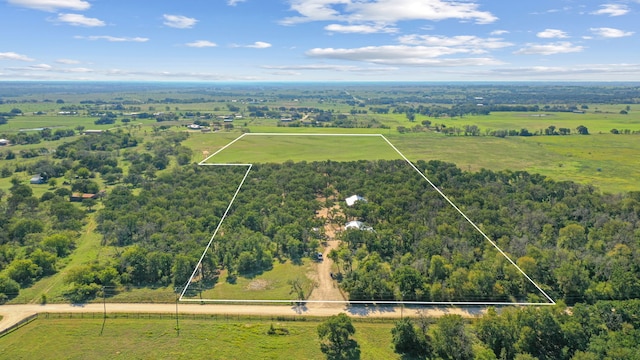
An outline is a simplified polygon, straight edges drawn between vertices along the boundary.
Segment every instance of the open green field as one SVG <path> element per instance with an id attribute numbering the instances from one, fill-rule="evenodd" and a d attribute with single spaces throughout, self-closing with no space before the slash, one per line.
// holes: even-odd
<path id="1" fill-rule="evenodd" d="M 635 135 L 598 134 L 587 136 L 572 135 L 565 136 L 508 137 L 503 139 L 492 137 L 466 137 L 426 136 L 422 134 L 390 135 L 389 140 L 412 161 L 421 160 L 440 160 L 454 163 L 464 171 L 476 171 L 483 168 L 496 171 L 505 170 L 539 173 L 557 181 L 573 181 L 584 184 L 590 184 L 606 192 L 639 191 L 640 185 L 637 181 L 640 176 L 640 143 Z"/>
<path id="2" fill-rule="evenodd" d="M 305 259 L 302 265 L 296 265 L 289 262 L 283 263 L 275 262 L 272 270 L 253 276 L 248 277 L 244 276 L 237 276 L 233 282 L 227 281 L 227 274 L 226 270 L 222 272 L 218 283 L 212 288 L 202 292 L 202 298 L 207 299 L 214 299 L 227 300 L 231 299 L 254 300 L 296 300 L 296 294 L 291 291 L 291 286 L 289 282 L 298 279 L 302 281 L 306 295 L 310 294 L 313 284 L 306 274 L 313 271 L 313 267 L 312 263 L 309 259 Z M 190 298 L 196 299 L 199 299 L 199 294 L 195 292 Z M 185 299 L 190 297 L 185 294 Z"/>
<path id="3" fill-rule="evenodd" d="M 558 181 L 572 181 L 593 185 L 606 192 L 618 192 L 640 190 L 640 185 L 634 180 L 640 178 L 640 143 L 637 135 L 593 134 L 589 135 L 514 137 L 501 138 L 485 136 L 447 136 L 431 133 L 396 134 L 384 134 L 409 160 L 439 160 L 454 163 L 465 171 L 477 171 L 483 168 L 496 171 L 507 170 L 540 173 Z M 398 159 L 399 155 L 380 137 L 308 136 L 247 135 L 210 159 L 207 163 L 250 163 L 296 161 L 321 161 L 329 159 L 337 161 L 388 159 Z M 194 134 L 184 144 L 194 149 L 196 161 L 204 159 L 206 154 L 212 154 L 236 138 L 239 133 L 220 133 L 216 134 Z"/>
<path id="4" fill-rule="evenodd" d="M 260 163 L 294 161 L 323 161 L 327 160 L 338 161 L 373 160 L 384 159 L 399 159 L 399 155 L 386 143 L 382 137 L 374 136 L 321 136 L 289 135 L 246 135 L 215 156 L 209 159 L 207 163 Z"/>
<path id="5" fill-rule="evenodd" d="M 585 113 L 557 112 L 520 113 L 516 112 L 494 112 L 487 116 L 467 116 L 459 118 L 430 118 L 419 115 L 410 123 L 404 114 L 356 114 L 357 120 L 373 119 L 391 129 L 366 128 L 277 127 L 278 120 L 246 117 L 234 122 L 236 129 L 245 128 L 252 133 L 268 133 L 383 134 L 411 160 L 441 160 L 455 163 L 464 170 L 476 171 L 482 168 L 494 170 L 522 170 L 541 173 L 556 180 L 570 180 L 593 185 L 607 192 L 640 190 L 640 185 L 634 180 L 640 176 L 639 164 L 640 143 L 635 135 L 611 135 L 610 129 L 640 131 L 640 112 L 632 105 L 627 115 L 619 114 L 627 105 L 605 104 L 589 104 Z M 389 147 L 375 139 L 354 138 L 328 141 L 310 138 L 275 139 L 266 143 L 264 138 L 246 137 L 210 160 L 210 163 L 307 161 L 322 160 L 348 161 L 358 159 L 392 159 L 398 157 Z M 0 110 L 9 111 L 15 107 L 22 109 L 26 115 L 10 119 L 8 124 L 0 126 L 0 133 L 45 127 L 108 129 L 121 124 L 97 126 L 93 124 L 94 118 L 83 116 L 68 117 L 55 115 L 62 104 L 40 103 L 1 104 Z M 448 136 L 436 133 L 399 134 L 396 130 L 397 126 L 411 127 L 425 120 L 461 129 L 466 125 L 477 125 L 483 134 L 488 130 L 525 128 L 532 132 L 541 131 L 551 126 L 570 129 L 574 134 L 576 126 L 583 125 L 589 129 L 591 136 L 547 136 L 495 138 L 487 136 Z M 192 161 L 199 162 L 240 135 L 238 130 L 205 134 L 193 131 L 184 145 L 194 150 Z M 223 114 L 229 113 L 226 102 L 142 105 L 144 112 L 149 107 L 163 111 L 168 106 L 171 111 L 205 111 Z M 301 101 L 285 100 L 267 104 L 271 107 L 296 107 L 305 106 L 332 110 L 338 113 L 348 113 L 351 107 L 339 102 Z M 183 119 L 173 123 L 158 123 L 153 120 L 145 121 L 128 131 L 149 140 L 155 125 L 185 125 L 192 120 Z M 43 147 L 51 150 L 74 137 L 56 141 L 9 147 L 12 151 Z M 8 165 L 39 160 L 39 158 L 2 161 Z M 177 92 L 166 92 L 162 96 L 179 98 L 187 95 Z M 123 99 L 141 98 L 142 94 L 120 94 Z M 94 94 L 86 98 L 102 99 L 106 94 Z M 67 106 L 73 98 L 51 95 L 64 99 Z M 242 111 L 246 111 L 247 104 L 236 102 Z M 1 179 L 2 188 L 7 188 L 8 179 Z M 31 115 L 36 111 L 45 111 L 48 115 Z M 170 131 L 181 131 L 185 128 L 174 128 Z M 26 179 L 27 175 L 17 174 Z"/>
<path id="6" fill-rule="evenodd" d="M 162 319 L 137 319 L 107 318 L 102 335 L 102 319 L 47 319 L 41 318 L 0 339 L 0 353 L 4 359 L 30 359 L 39 358 L 62 359 L 194 359 L 281 359 L 285 357 L 291 359 L 326 359 L 325 355 L 321 352 L 317 332 L 318 320 L 310 319 L 306 321 L 286 322 L 232 318 L 228 320 L 221 316 L 216 320 L 189 320 L 187 315 L 183 315 L 188 319 L 180 319 L 180 335 L 175 332 L 176 321 L 169 316 Z M 356 331 L 354 338 L 359 343 L 362 359 L 400 359 L 399 355 L 393 352 L 390 333 L 393 323 L 361 322 L 355 320 L 354 324 Z M 289 335 L 267 335 L 271 323 L 277 328 L 287 328 Z"/>
<path id="7" fill-rule="evenodd" d="M 429 119 L 433 124 L 437 123 L 446 125 L 448 127 L 463 127 L 467 125 L 477 125 L 484 134 L 485 129 L 493 130 L 510 129 L 519 130 L 526 127 L 532 134 L 539 130 L 543 130 L 551 126 L 558 128 L 569 128 L 573 134 L 576 128 L 581 125 L 586 126 L 591 134 L 609 133 L 611 129 L 629 129 L 633 131 L 640 131 L 640 111 L 632 111 L 625 115 L 618 113 L 625 107 L 620 105 L 618 111 L 605 113 L 588 112 L 584 113 L 558 112 L 543 112 L 535 113 L 525 112 L 521 113 L 515 112 L 493 112 L 487 116 L 467 116 L 460 118 L 441 118 L 437 119 L 420 116 L 416 118 L 416 123 Z"/>
<path id="8" fill-rule="evenodd" d="M 14 132 L 22 130 L 23 131 L 42 128 L 61 129 L 73 129 L 78 126 L 84 126 L 88 129 L 102 129 L 102 130 L 114 127 L 117 124 L 105 125 L 95 125 L 94 122 L 96 118 L 64 116 L 32 116 L 26 115 L 24 116 L 18 116 L 9 120 L 8 123 L 0 127 L 0 132 Z"/>

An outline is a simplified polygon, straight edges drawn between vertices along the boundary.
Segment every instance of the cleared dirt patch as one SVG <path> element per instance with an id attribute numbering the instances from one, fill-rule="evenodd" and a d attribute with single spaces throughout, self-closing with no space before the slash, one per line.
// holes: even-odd
<path id="1" fill-rule="evenodd" d="M 270 285 L 270 282 L 266 280 L 262 279 L 257 279 L 252 281 L 246 286 L 247 291 L 248 290 L 253 291 L 259 291 L 268 289 Z"/>

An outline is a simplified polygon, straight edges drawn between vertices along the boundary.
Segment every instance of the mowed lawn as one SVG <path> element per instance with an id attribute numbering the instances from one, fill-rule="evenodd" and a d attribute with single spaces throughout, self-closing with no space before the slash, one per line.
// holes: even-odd
<path id="1" fill-rule="evenodd" d="M 193 320 L 187 315 L 179 321 L 180 333 L 178 337 L 175 329 L 176 321 L 168 316 L 163 319 L 140 319 L 108 318 L 102 331 L 103 319 L 39 319 L 0 339 L 0 352 L 2 358 L 11 359 L 170 359 L 327 359 L 320 349 L 317 331 L 319 320 L 311 319 L 307 321 L 285 322 L 236 318 L 232 316 L 228 320 L 221 316 L 216 320 Z M 401 359 L 393 351 L 391 341 L 392 322 L 364 322 L 354 321 L 356 332 L 354 338 L 359 343 L 361 359 Z M 289 335 L 268 335 L 267 332 L 272 324 L 277 328 L 285 328 Z"/>

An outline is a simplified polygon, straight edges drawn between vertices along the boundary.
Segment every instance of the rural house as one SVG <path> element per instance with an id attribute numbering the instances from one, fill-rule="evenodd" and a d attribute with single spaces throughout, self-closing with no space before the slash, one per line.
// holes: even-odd
<path id="1" fill-rule="evenodd" d="M 45 178 L 40 175 L 35 175 L 37 176 L 33 176 L 30 180 L 30 184 L 43 184 L 46 182 Z"/>
<path id="2" fill-rule="evenodd" d="M 371 231 L 374 229 L 373 228 L 364 224 L 363 222 L 359 221 L 349 221 L 345 226 L 345 230 L 353 229 L 356 230 Z"/>
<path id="3" fill-rule="evenodd" d="M 345 199 L 345 201 L 347 204 L 347 205 L 351 207 L 352 206 L 357 202 L 367 202 L 367 200 L 365 198 L 358 195 L 354 195 Z"/>

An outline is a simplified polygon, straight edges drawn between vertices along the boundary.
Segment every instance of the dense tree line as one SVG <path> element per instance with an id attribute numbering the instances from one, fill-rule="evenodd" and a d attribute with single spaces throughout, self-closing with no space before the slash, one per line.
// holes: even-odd
<path id="1" fill-rule="evenodd" d="M 614 195 L 600 195 L 592 188 L 565 182 L 554 182 L 542 176 L 519 172 L 493 172 L 463 173 L 452 165 L 436 162 L 418 162 L 418 167 L 447 193 L 505 251 L 554 298 L 562 298 L 569 303 L 602 299 L 625 299 L 638 297 L 639 268 L 634 263 L 637 255 L 638 211 L 638 194 Z M 364 169 L 350 168 L 350 178 L 336 187 L 341 194 L 358 193 L 368 198 L 370 202 L 346 210 L 346 217 L 360 219 L 374 228 L 375 232 L 348 231 L 343 233 L 344 246 L 349 250 L 343 254 L 346 273 L 343 285 L 353 299 L 371 298 L 390 299 L 397 298 L 439 301 L 474 299 L 506 301 L 512 299 L 543 300 L 486 241 L 424 182 L 419 181 L 402 163 L 380 163 L 376 166 L 363 163 Z"/>
<path id="2" fill-rule="evenodd" d="M 96 200 L 84 200 L 81 205 L 69 202 L 72 192 L 99 194 L 101 189 L 95 178 L 99 173 L 107 184 L 115 184 L 122 181 L 132 187 L 141 186 L 155 178 L 155 172 L 166 168 L 170 162 L 170 157 L 174 157 L 177 164 L 182 165 L 190 162 L 193 151 L 179 144 L 189 135 L 185 133 L 165 134 L 148 143 L 138 151 L 127 153 L 128 149 L 139 146 L 140 140 L 127 133 L 118 131 L 83 136 L 74 141 L 60 145 L 52 158 L 3 168 L 0 173 L 4 178 L 21 171 L 40 175 L 52 187 L 39 198 L 34 197 L 31 187 L 14 179 L 4 202 L 5 192 L 0 193 L 0 303 L 16 296 L 20 288 L 28 286 L 40 278 L 55 273 L 58 260 L 69 255 L 84 223 L 86 213 L 92 209 Z M 168 252 L 148 252 L 141 247 L 131 247 L 122 252 L 119 262 L 94 264 L 71 269 L 64 278 L 69 285 L 66 295 L 71 301 L 78 302 L 92 298 L 105 286 L 151 284 L 167 284 L 173 281 L 173 276 L 181 277 L 179 283 L 185 282 L 195 264 L 192 259 L 184 255 L 173 256 Z M 127 176 L 120 166 L 118 153 L 122 150 L 125 161 L 130 162 Z M 57 188 L 59 177 L 64 177 L 63 187 Z M 118 188 L 110 195 L 117 200 Z M 141 181 L 135 180 L 137 176 L 145 176 Z M 146 268 L 141 276 L 141 266 Z M 147 263 L 151 270 L 146 269 Z"/>
<path id="3" fill-rule="evenodd" d="M 317 201 L 322 196 L 338 200 L 354 194 L 364 195 L 369 201 L 352 208 L 344 207 L 344 215 L 336 214 L 332 221 L 342 225 L 348 220 L 359 219 L 371 227 L 373 231 L 348 230 L 341 233 L 342 246 L 331 255 L 337 262 L 343 277 L 341 285 L 353 300 L 488 301 L 546 301 L 541 293 L 485 239 L 403 161 L 360 162 L 346 163 L 333 162 L 266 164 L 254 167 L 213 245 L 210 262 L 204 270 L 212 279 L 220 268 L 239 275 L 269 270 L 274 259 L 298 260 L 315 252 L 319 243 L 311 229 L 323 226 L 314 211 L 333 203 Z M 478 226 L 554 299 L 562 299 L 570 304 L 608 299 L 634 299 L 640 294 L 640 269 L 638 265 L 638 216 L 640 197 L 638 193 L 618 195 L 600 194 L 593 188 L 568 182 L 555 182 L 542 176 L 518 171 L 465 173 L 451 164 L 419 161 L 416 165 L 450 196 Z M 185 275 L 176 273 L 178 257 L 183 264 L 194 264 L 225 209 L 244 170 L 232 167 L 204 168 L 190 165 L 165 172 L 145 183 L 138 194 L 122 186 L 113 190 L 98 216 L 99 230 L 104 235 L 104 242 L 126 248 L 135 247 L 143 260 L 155 253 L 178 254 L 160 270 L 148 263 L 136 267 L 120 264 L 117 269 L 123 281 L 140 285 L 171 281 L 179 286 Z"/>
<path id="4" fill-rule="evenodd" d="M 626 301 L 599 301 L 592 305 L 578 304 L 570 309 L 565 306 L 491 309 L 477 319 L 466 321 L 458 315 L 447 315 L 436 319 L 423 317 L 398 320 L 391 332 L 395 352 L 419 359 L 521 359 L 577 360 L 596 359 L 638 359 L 640 348 L 640 323 L 637 316 L 640 311 L 640 300 L 628 300 Z"/>
<path id="5" fill-rule="evenodd" d="M 509 136 L 554 136 L 561 135 L 563 136 L 572 134 L 572 129 L 568 128 L 558 128 L 552 124 L 546 128 L 537 130 L 532 132 L 525 128 L 517 129 L 497 129 L 499 130 L 485 129 L 483 133 L 477 125 L 448 126 L 444 124 L 434 123 L 430 120 L 423 120 L 420 125 L 417 124 L 410 128 L 399 126 L 396 128 L 399 133 L 418 132 L 429 130 L 452 136 L 493 136 L 503 138 Z M 585 125 L 580 125 L 576 128 L 574 133 L 582 135 L 590 135 L 589 130 Z M 637 133 L 629 130 L 621 132 L 616 129 L 612 129 L 610 133 L 617 134 L 623 133 L 627 134 Z"/>
<path id="6" fill-rule="evenodd" d="M 57 268 L 59 260 L 69 255 L 75 247 L 75 242 L 84 223 L 86 211 L 68 202 L 68 192 L 59 190 L 69 190 L 61 188 L 53 192 L 47 192 L 39 198 L 35 197 L 30 186 L 22 183 L 14 178 L 5 200 L 5 192 L 0 192 L 0 305 L 18 295 L 20 288 L 29 286 L 39 279 L 57 272 Z"/>
<path id="7" fill-rule="evenodd" d="M 74 141 L 62 144 L 56 150 L 54 157 L 58 159 L 69 159 L 74 161 L 78 161 L 81 165 L 86 167 L 93 171 L 97 171 L 104 166 L 117 166 L 117 154 L 118 150 L 137 146 L 140 141 L 130 134 L 122 132 L 105 132 L 100 134 L 92 134 L 83 136 Z"/>
<path id="8" fill-rule="evenodd" d="M 116 187 L 105 201 L 105 209 L 98 214 L 99 230 L 103 235 L 105 243 L 126 247 L 132 245 L 136 253 L 146 255 L 134 257 L 145 265 L 134 266 L 121 264 L 119 270 L 122 282 L 129 282 L 138 285 L 147 285 L 172 281 L 178 286 L 185 283 L 210 236 L 215 229 L 243 174 L 243 170 L 226 167 L 213 169 L 194 166 L 186 166 L 160 175 L 152 182 L 147 183 L 138 196 L 125 187 Z M 309 182 L 316 182 L 318 187 L 325 184 L 310 178 L 314 173 L 303 174 L 301 180 L 291 165 L 282 167 L 271 165 L 254 169 L 251 185 L 247 185 L 236 201 L 237 209 L 229 216 L 222 234 L 216 239 L 211 257 L 206 257 L 210 262 L 204 265 L 203 274 L 208 279 L 214 278 L 218 268 L 226 268 L 232 274 L 247 274 L 269 270 L 277 257 L 288 258 L 297 261 L 317 247 L 319 242 L 309 234 L 312 227 L 321 225 L 314 217 L 314 209 L 319 207 L 313 191 L 308 191 Z M 158 263 L 147 263 L 147 259 L 159 254 L 183 254 L 179 256 L 170 256 L 164 270 L 159 270 Z"/>
<path id="9" fill-rule="evenodd" d="M 55 141 L 67 137 L 71 137 L 75 135 L 75 131 L 71 129 L 59 129 L 53 130 L 49 128 L 47 128 L 37 131 L 22 132 L 1 134 L 0 137 L 8 140 L 14 145 L 37 144 L 43 141 Z"/>

